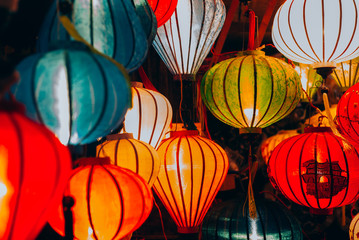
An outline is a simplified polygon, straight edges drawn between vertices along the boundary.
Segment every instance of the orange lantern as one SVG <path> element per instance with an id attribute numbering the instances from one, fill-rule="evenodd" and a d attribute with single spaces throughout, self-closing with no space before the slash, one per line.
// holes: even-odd
<path id="1" fill-rule="evenodd" d="M 198 232 L 201 223 L 223 182 L 228 170 L 228 159 L 224 150 L 214 142 L 205 138 L 199 136 L 197 131 L 181 131 L 171 133 L 173 137 L 163 140 L 157 151 L 164 162 L 154 186 L 155 191 L 175 222 L 179 233 L 193 233 Z"/>
<path id="2" fill-rule="evenodd" d="M 147 183 L 141 177 L 129 170 L 112 165 L 110 165 L 110 159 L 106 158 L 87 158 L 79 161 L 80 167 L 73 170 L 72 175 L 68 183 L 64 196 L 70 196 L 74 198 L 75 204 L 72 209 L 73 213 L 73 226 L 75 239 L 119 239 L 136 230 L 146 219 L 149 215 L 152 208 L 152 195 Z M 62 205 L 58 209 L 58 214 L 54 213 L 49 221 L 52 228 L 60 234 L 64 236 L 64 217 L 62 211 Z"/>
<path id="3" fill-rule="evenodd" d="M 134 139 L 132 133 L 125 133 L 121 134 L 115 134 L 107 136 L 107 139 L 108 140 L 97 146 L 97 157 L 109 157 L 112 164 L 121 167 L 131 170 L 142 177 L 149 185 L 151 187 L 157 178 L 160 169 L 161 163 L 159 156 L 155 149 L 150 145 L 142 141 Z"/>

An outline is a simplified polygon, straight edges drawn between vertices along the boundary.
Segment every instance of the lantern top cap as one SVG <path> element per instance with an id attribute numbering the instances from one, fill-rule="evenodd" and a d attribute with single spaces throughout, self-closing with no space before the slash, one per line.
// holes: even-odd
<path id="1" fill-rule="evenodd" d="M 186 130 L 184 131 L 173 131 L 170 133 L 171 137 L 175 137 L 188 136 L 195 136 L 197 135 L 198 137 L 199 133 L 198 130 Z"/>
<path id="2" fill-rule="evenodd" d="M 133 133 L 122 133 L 120 134 L 113 134 L 106 136 L 106 140 L 110 141 L 111 140 L 129 139 L 133 139 Z"/>
<path id="3" fill-rule="evenodd" d="M 265 52 L 264 52 L 260 50 L 245 50 L 247 51 L 242 51 L 238 52 L 237 56 L 239 57 L 243 56 L 254 55 L 261 56 L 265 56 Z"/>
<path id="4" fill-rule="evenodd" d="M 304 133 L 309 133 L 324 132 L 332 132 L 331 128 L 329 127 L 308 127 L 304 129 Z"/>
<path id="5" fill-rule="evenodd" d="M 75 161 L 75 165 L 79 166 L 83 166 L 100 165 L 107 165 L 111 163 L 110 158 L 108 157 L 102 157 L 104 158 L 97 157 L 94 157 L 90 158 L 81 158 Z"/>
<path id="6" fill-rule="evenodd" d="M 142 82 L 133 81 L 132 83 L 131 81 L 131 87 L 142 88 L 144 88 L 144 86 Z"/>

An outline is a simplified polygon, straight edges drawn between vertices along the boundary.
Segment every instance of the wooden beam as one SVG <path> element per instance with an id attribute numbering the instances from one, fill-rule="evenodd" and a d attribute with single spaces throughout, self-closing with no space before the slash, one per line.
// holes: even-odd
<path id="1" fill-rule="evenodd" d="M 255 40 L 256 48 L 260 46 L 262 42 L 267 29 L 269 23 L 273 14 L 273 12 L 277 3 L 277 0 L 269 0 L 268 4 L 267 5 L 266 11 L 262 19 L 261 23 L 259 27 L 257 36 Z"/>

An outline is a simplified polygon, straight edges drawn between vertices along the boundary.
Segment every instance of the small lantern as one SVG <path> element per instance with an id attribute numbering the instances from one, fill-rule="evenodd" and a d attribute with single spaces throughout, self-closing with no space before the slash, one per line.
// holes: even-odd
<path id="1" fill-rule="evenodd" d="M 343 92 L 344 92 L 348 89 L 354 85 L 359 82 L 359 58 L 355 59 L 337 64 L 337 67 L 332 75 Z"/>

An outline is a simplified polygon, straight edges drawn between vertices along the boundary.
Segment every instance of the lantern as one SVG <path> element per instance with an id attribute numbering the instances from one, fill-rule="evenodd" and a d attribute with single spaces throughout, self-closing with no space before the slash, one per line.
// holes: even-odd
<path id="1" fill-rule="evenodd" d="M 308 96 L 303 92 L 302 91 L 301 97 L 301 101 L 304 102 L 309 102 L 308 98 L 312 99 L 317 92 L 318 89 L 322 86 L 323 82 L 323 78 L 319 75 L 317 74 L 315 70 L 308 65 L 298 63 L 300 64 L 295 66 L 295 69 L 300 76 L 301 80 L 302 87 L 308 95 Z"/>
<path id="2" fill-rule="evenodd" d="M 210 50 L 224 23 L 226 13 L 224 3 L 220 0 L 179 0 L 175 12 L 170 19 L 162 26 L 158 28 L 156 37 L 153 44 L 155 49 L 173 75 L 187 75 L 196 74 L 199 68 Z"/>
<path id="3" fill-rule="evenodd" d="M 64 196 L 70 196 L 74 198 L 75 204 L 72 209 L 73 215 L 73 228 L 75 239 L 119 239 L 132 232 L 140 226 L 150 214 L 152 207 L 152 194 L 147 184 L 141 177 L 129 170 L 109 164 L 110 159 L 96 158 L 82 159 L 79 168 L 74 169 L 65 191 Z M 55 211 L 49 220 L 51 227 L 57 232 L 63 236 L 64 234 L 64 219 L 62 211 L 62 206 L 60 206 L 56 215 Z"/>
<path id="4" fill-rule="evenodd" d="M 109 157 L 111 161 L 111 164 L 131 170 L 142 177 L 148 184 L 151 187 L 157 178 L 160 168 L 161 162 L 159 158 L 158 154 L 154 148 L 150 145 L 142 141 L 134 139 L 132 133 L 125 133 L 121 134 L 115 134 L 107 136 L 107 139 L 108 140 L 97 146 L 97 157 Z"/>
<path id="5" fill-rule="evenodd" d="M 256 200 L 257 216 L 255 219 L 251 218 L 248 209 L 248 204 L 236 199 L 231 200 L 220 203 L 211 209 L 206 216 L 202 226 L 202 240 L 222 239 L 245 240 L 273 239 L 302 240 L 303 238 L 300 225 L 296 219 L 291 215 L 289 211 L 280 206 L 276 203 L 265 200 Z"/>
<path id="6" fill-rule="evenodd" d="M 0 114 L 0 208 L 0 239 L 13 240 L 18 240 L 35 239 L 47 221 L 47 217 L 52 209 L 61 202 L 63 192 L 71 170 L 71 160 L 69 152 L 47 128 L 27 118 L 21 113 L 14 111 L 7 112 L 1 109 Z"/>
<path id="7" fill-rule="evenodd" d="M 157 92 L 139 87 L 132 87 L 132 91 L 133 99 L 132 97 L 133 106 L 126 114 L 123 128 L 126 132 L 133 133 L 134 138 L 148 143 L 155 148 L 158 147 L 166 132 L 167 132 L 172 121 L 172 108 L 169 101 L 161 94 Z"/>
<path id="8" fill-rule="evenodd" d="M 358 240 L 359 238 L 359 224 L 358 226 L 359 218 L 359 214 L 357 214 L 352 220 L 349 227 L 349 232 L 350 240 Z"/>
<path id="9" fill-rule="evenodd" d="M 157 22 L 156 17 L 152 9 L 147 0 L 131 0 L 135 8 L 137 14 L 141 22 L 143 29 L 144 30 L 147 37 L 148 46 L 150 47 L 151 46 L 155 36 L 157 32 Z"/>
<path id="10" fill-rule="evenodd" d="M 359 71 L 358 73 L 359 67 L 359 58 L 355 59 L 337 64 L 337 67 L 332 75 L 341 89 L 343 90 L 341 91 L 345 91 L 352 86 L 359 82 Z"/>
<path id="11" fill-rule="evenodd" d="M 267 169 L 269 178 L 274 185 L 289 199 L 297 203 L 311 208 L 314 213 L 330 213 L 332 208 L 347 205 L 355 201 L 359 192 L 359 178 L 355 177 L 359 175 L 358 155 L 355 149 L 349 150 L 345 150 L 343 146 L 342 139 L 333 134 L 329 128 L 306 128 L 305 133 L 292 137 L 281 142 L 274 150 L 269 160 Z"/>
<path id="12" fill-rule="evenodd" d="M 270 157 L 274 149 L 279 143 L 288 138 L 293 136 L 298 135 L 298 134 L 297 130 L 281 130 L 275 135 L 270 137 L 263 141 L 260 147 L 260 148 L 264 162 L 267 164 Z"/>
<path id="13" fill-rule="evenodd" d="M 163 25 L 164 23 L 168 21 L 176 9 L 178 0 L 148 0 L 148 2 L 151 7 L 152 8 L 157 20 L 157 26 L 159 27 Z"/>
<path id="14" fill-rule="evenodd" d="M 21 76 L 21 80 L 12 90 L 17 99 L 27 106 L 27 116 L 44 124 L 54 132 L 63 144 L 86 144 L 94 141 L 98 138 L 108 134 L 112 130 L 118 127 L 122 122 L 130 103 L 131 92 L 123 73 L 113 64 L 105 58 L 80 48 L 82 45 L 72 44 L 45 54 L 36 54 L 27 58 L 20 63 L 18 67 Z"/>
<path id="15" fill-rule="evenodd" d="M 334 0 L 330 1 L 316 0 L 307 1 L 298 0 L 285 1 L 278 10 L 273 21 L 272 34 L 272 39 L 274 44 L 279 51 L 288 58 L 294 61 L 307 64 L 315 64 L 315 67 L 335 67 L 335 62 L 340 62 L 352 59 L 359 55 L 359 40 L 358 17 L 359 5 L 357 0 L 351 1 Z"/>
<path id="16" fill-rule="evenodd" d="M 197 131 L 181 131 L 172 133 L 172 137 L 164 140 L 157 150 L 164 163 L 161 167 L 157 180 L 154 185 L 155 191 L 177 225 L 178 232 L 183 233 L 193 233 L 198 232 L 201 223 L 223 182 L 228 170 L 228 159 L 226 154 L 222 148 L 212 141 L 199 136 Z"/>
<path id="17" fill-rule="evenodd" d="M 201 82 L 201 96 L 205 104 L 214 116 L 223 122 L 236 128 L 240 128 L 240 132 L 252 132 L 268 126 L 288 115 L 296 106 L 299 102 L 301 94 L 300 77 L 291 66 L 284 62 L 276 58 L 265 56 L 263 52 L 259 51 L 245 51 L 243 55 L 220 62 L 207 71 Z"/>
<path id="18" fill-rule="evenodd" d="M 146 39 L 146 34 L 142 26 L 140 19 L 137 15 L 134 7 L 130 0 L 104 1 L 100 3 L 98 1 L 82 0 L 73 0 L 73 9 L 71 18 L 79 34 L 89 43 L 100 52 L 114 59 L 122 64 L 128 71 L 132 71 L 140 67 L 146 56 L 148 47 Z M 68 40 L 71 38 L 59 21 L 57 15 L 57 1 L 55 1 L 50 8 L 41 28 L 39 35 L 37 50 L 41 52 L 48 52 L 50 42 L 60 40 Z M 141 14 L 141 18 L 149 19 Z"/>

